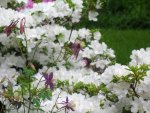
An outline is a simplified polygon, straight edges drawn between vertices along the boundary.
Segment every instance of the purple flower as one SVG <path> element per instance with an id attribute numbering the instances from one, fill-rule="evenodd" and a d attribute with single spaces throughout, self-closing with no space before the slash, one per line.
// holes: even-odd
<path id="1" fill-rule="evenodd" d="M 21 34 L 25 32 L 25 21 L 26 23 L 25 17 L 23 18 L 22 19 L 20 23 L 20 32 Z"/>
<path id="2" fill-rule="evenodd" d="M 29 9 L 33 8 L 33 4 L 34 4 L 33 0 L 28 0 L 27 5 L 26 3 L 25 8 L 29 8 Z"/>
<path id="3" fill-rule="evenodd" d="M 55 1 L 53 0 L 43 0 L 43 2 L 46 2 L 44 3 Z"/>
<path id="4" fill-rule="evenodd" d="M 66 97 L 66 100 L 61 102 L 62 103 L 58 103 L 58 104 L 62 104 L 63 106 L 59 109 L 66 109 L 64 110 L 68 113 L 67 110 L 69 110 L 76 111 L 74 109 L 75 105 L 73 101 L 69 101 L 68 97 Z"/>
<path id="5" fill-rule="evenodd" d="M 26 4 L 23 6 L 16 9 L 18 11 L 19 11 L 23 10 L 27 8 L 28 9 L 32 9 L 34 4 L 33 0 L 28 0 Z"/>
<path id="6" fill-rule="evenodd" d="M 50 74 L 42 73 L 45 79 L 45 84 L 47 88 L 49 86 L 52 91 L 54 87 L 53 82 L 53 73 L 51 72 Z"/>
<path id="7" fill-rule="evenodd" d="M 8 37 L 12 32 L 12 31 L 16 26 L 19 21 L 19 20 L 18 18 L 15 22 L 13 19 L 10 25 L 5 27 L 4 32 L 5 33 L 6 33 Z"/>
<path id="8" fill-rule="evenodd" d="M 76 42 L 75 41 L 73 45 L 72 43 L 71 49 L 76 59 L 77 59 L 79 53 L 82 48 L 80 43 L 81 42 L 77 41 Z"/>

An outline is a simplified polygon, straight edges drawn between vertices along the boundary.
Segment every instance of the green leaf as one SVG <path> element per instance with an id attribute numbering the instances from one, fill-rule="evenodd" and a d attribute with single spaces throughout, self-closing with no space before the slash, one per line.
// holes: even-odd
<path id="1" fill-rule="evenodd" d="M 71 1 L 73 0 L 66 0 L 66 1 L 69 5 L 70 8 L 74 8 L 75 6 L 75 4 Z"/>
<path id="2" fill-rule="evenodd" d="M 86 84 L 84 85 L 86 90 L 87 90 L 88 94 L 91 96 L 97 95 L 99 92 L 99 91 L 95 84 L 91 83 L 90 84 Z"/>
<path id="3" fill-rule="evenodd" d="M 67 69 L 69 69 L 74 66 L 68 61 L 66 61 L 64 65 Z"/>
<path id="4" fill-rule="evenodd" d="M 29 83 L 30 85 L 32 81 L 33 82 L 35 79 L 35 77 L 33 76 L 35 73 L 35 71 L 30 68 L 26 67 L 22 69 L 24 70 L 23 71 L 22 75 L 18 76 L 17 81 L 17 83 L 21 85 L 21 87 L 24 89 L 25 93 L 28 89 L 29 87 Z"/>
<path id="5" fill-rule="evenodd" d="M 74 85 L 74 91 L 77 92 L 78 92 L 78 89 L 84 89 L 85 87 L 84 88 L 84 83 L 82 82 L 78 82 L 78 83 Z"/>
<path id="6" fill-rule="evenodd" d="M 52 96 L 52 91 L 48 89 L 41 89 L 39 92 L 38 97 L 43 100 L 47 99 L 50 100 Z"/>
<path id="7" fill-rule="evenodd" d="M 109 93 L 106 95 L 106 97 L 109 101 L 116 102 L 118 101 L 118 98 L 115 94 Z"/>
<path id="8" fill-rule="evenodd" d="M 24 68 L 23 69 L 23 74 L 27 76 L 33 76 L 36 72 L 36 71 L 30 68 L 26 67 Z"/>
<path id="9" fill-rule="evenodd" d="M 10 97 L 13 96 L 14 92 L 13 94 L 13 87 L 11 82 L 9 80 L 8 83 L 7 92 Z"/>
<path id="10" fill-rule="evenodd" d="M 111 82 L 116 83 L 120 81 L 120 77 L 119 77 L 115 75 L 114 74 L 113 79 Z"/>
<path id="11" fill-rule="evenodd" d="M 105 104 L 105 103 L 102 99 L 99 104 L 100 107 L 103 108 Z"/>
<path id="12" fill-rule="evenodd" d="M 69 81 L 67 80 L 63 81 L 57 80 L 56 85 L 57 83 L 57 87 L 58 87 L 61 88 L 59 87 L 69 86 Z"/>
<path id="13" fill-rule="evenodd" d="M 83 90 L 91 96 L 97 95 L 99 92 L 100 88 L 98 87 L 94 84 L 93 83 L 85 84 L 83 82 L 79 82 L 74 85 L 74 89 L 72 89 L 76 92 L 78 92 L 78 90 Z"/>
<path id="14" fill-rule="evenodd" d="M 101 91 L 106 94 L 110 92 L 109 91 L 105 84 L 103 83 L 99 86 Z"/>
<path id="15" fill-rule="evenodd" d="M 1 26 L 0 29 L 0 33 L 2 33 L 3 32 L 5 27 L 3 26 Z"/>
<path id="16" fill-rule="evenodd" d="M 40 107 L 40 99 L 38 98 L 33 98 L 32 101 L 33 105 L 38 108 Z"/>

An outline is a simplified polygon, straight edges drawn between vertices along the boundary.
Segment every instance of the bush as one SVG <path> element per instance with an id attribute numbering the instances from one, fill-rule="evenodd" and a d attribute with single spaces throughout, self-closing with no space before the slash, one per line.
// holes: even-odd
<path id="1" fill-rule="evenodd" d="M 83 22 L 89 26 L 92 26 L 104 28 L 145 28 L 150 28 L 150 6 L 150 1 L 148 0 L 103 0 L 102 7 L 99 11 L 99 21 L 93 24 L 94 23 L 88 22 Z"/>

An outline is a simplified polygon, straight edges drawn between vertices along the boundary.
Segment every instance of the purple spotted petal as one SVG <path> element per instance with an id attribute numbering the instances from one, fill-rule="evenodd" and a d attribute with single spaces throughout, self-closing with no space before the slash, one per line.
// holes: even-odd
<path id="1" fill-rule="evenodd" d="M 33 8 L 33 4 L 34 4 L 33 0 L 28 0 L 27 5 L 26 3 L 25 8 L 29 8 L 29 9 Z"/>
<path id="2" fill-rule="evenodd" d="M 42 73 L 43 77 L 44 75 L 45 81 L 46 86 L 49 86 L 52 91 L 54 86 L 53 84 L 53 80 L 52 82 L 53 78 L 53 73 L 51 72 L 50 74 Z"/>
<path id="3" fill-rule="evenodd" d="M 43 2 L 47 3 L 48 2 L 52 2 L 54 0 L 43 0 Z"/>

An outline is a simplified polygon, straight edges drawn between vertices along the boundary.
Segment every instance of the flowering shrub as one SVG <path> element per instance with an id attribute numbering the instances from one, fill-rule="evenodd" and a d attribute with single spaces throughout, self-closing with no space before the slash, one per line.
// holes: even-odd
<path id="1" fill-rule="evenodd" d="M 111 113 L 132 112 L 149 113 L 150 109 L 149 93 L 150 93 L 149 89 L 150 84 L 149 80 L 150 76 L 149 65 L 149 59 L 150 53 L 149 49 L 146 50 L 142 49 L 138 51 L 134 50 L 131 56 L 131 61 L 128 66 L 117 64 L 115 64 L 115 58 L 114 51 L 108 47 L 104 42 L 101 42 L 101 33 L 96 29 L 78 28 L 74 29 L 77 22 L 78 24 L 83 16 L 88 16 L 90 21 L 97 21 L 97 11 L 100 7 L 101 3 L 99 0 L 44 0 L 38 3 L 36 3 L 31 0 L 18 0 L 14 2 L 8 3 L 9 8 L 0 7 L 0 15 L 1 19 L 0 24 L 0 51 L 1 49 L 0 58 L 0 90 L 1 112 L 20 113 L 101 113 Z"/>

